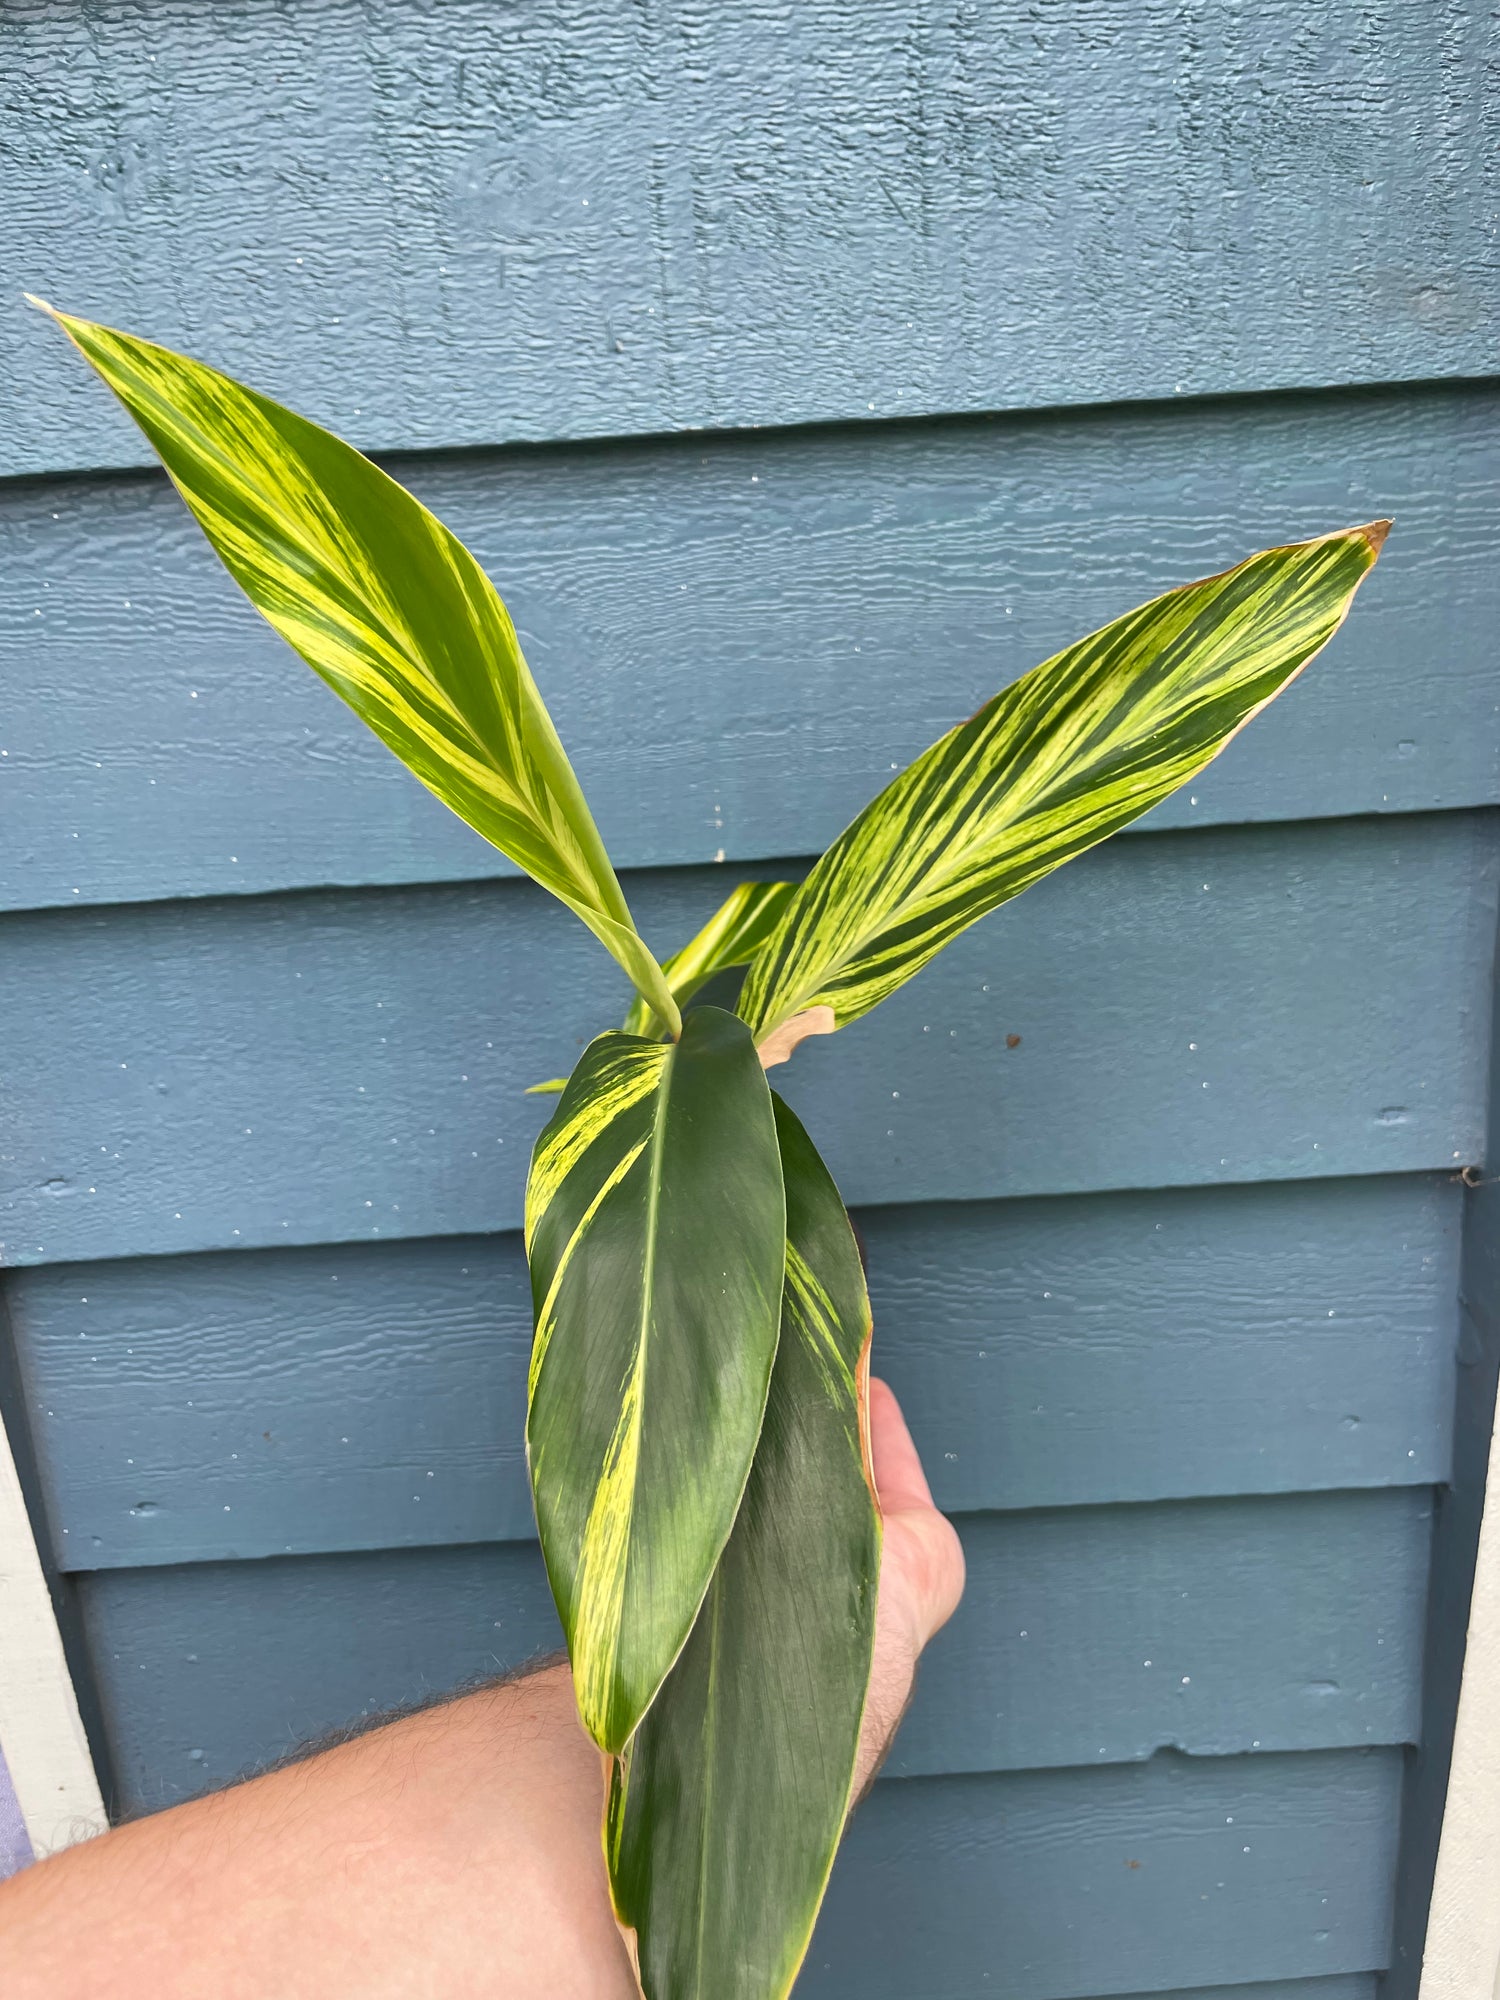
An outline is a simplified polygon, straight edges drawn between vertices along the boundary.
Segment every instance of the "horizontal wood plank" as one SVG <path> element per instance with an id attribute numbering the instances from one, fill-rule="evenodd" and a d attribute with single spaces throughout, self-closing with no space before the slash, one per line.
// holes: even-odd
<path id="1" fill-rule="evenodd" d="M 1168 1746 L 1200 1756 L 1416 1741 L 1431 1504 L 1426 1488 L 1385 1493 L 1332 1494 L 958 1517 L 969 1571 L 965 1601 L 923 1659 L 918 1697 L 892 1753 L 891 1772 L 904 1775 L 1140 1760 Z"/>
<path id="2" fill-rule="evenodd" d="M 100 1694 L 111 1761 L 123 1811 L 151 1811 L 209 1790 L 371 1714 L 448 1694 L 561 1650 L 563 1640 L 538 1547 L 516 1544 L 101 1572 L 75 1579 L 88 1652 Z"/>
<path id="3" fill-rule="evenodd" d="M 1449 1474 L 1460 1187 L 1447 1175 L 1433 1181 L 1400 1178 L 1280 1184 L 1036 1201 L 881 1209 L 860 1218 L 870 1257 L 878 1364 L 919 1426 L 925 1454 L 946 1507 L 989 1508 L 1443 1481 Z"/>
<path id="4" fill-rule="evenodd" d="M 1398 529 L 1336 645 L 1197 782 L 1156 812 L 1146 826 L 1393 812 L 1500 802 L 1500 721 L 1492 659 L 1500 390 L 1471 387 L 1124 410 L 401 461 L 391 468 L 470 542 L 502 587 L 618 865 L 631 868 L 817 852 L 901 765 L 1020 672 L 1137 601 L 1275 541 L 1393 512 Z M 9 692 L 0 732 L 6 805 L 5 907 L 506 875 L 512 866 L 420 788 L 260 620 L 230 583 L 166 481 L 129 477 L 0 487 L 0 672 Z"/>
<path id="5" fill-rule="evenodd" d="M 200 353 L 378 449 L 668 430 L 1482 373 L 1497 365 L 1495 268 L 1479 159 L 1492 20 L 1454 0 L 1374 15 L 1351 0 L 1197 14 L 1070 0 L 1017 24 L 1000 0 L 963 9 L 869 0 L 854 34 L 842 6 L 644 12 L 615 2 L 499 14 L 486 0 L 446 0 L 439 36 L 423 0 L 310 0 L 290 11 L 267 0 L 155 0 L 149 36 L 128 0 L 66 10 L 24 0 L 1 21 L 10 269 L 61 304 Z M 0 469 L 21 472 L 140 462 L 142 443 L 54 332 L 18 309 L 5 315 Z"/>
<path id="6" fill-rule="evenodd" d="M 1307 1979 L 1199 1988 L 1149 1996 L 1150 2000 L 1375 2000 L 1376 1973 L 1354 1973 Z M 1113 1996 L 1113 2000 L 1148 2000 L 1146 1995 Z"/>
<path id="7" fill-rule="evenodd" d="M 1167 1745 L 1201 1756 L 1410 1742 L 1415 1732 L 1428 1531 L 1428 1492 L 1410 1490 L 958 1517 L 970 1568 L 966 1602 L 928 1657 L 889 1769 L 906 1775 L 1141 1761 Z M 366 1713 L 446 1691 L 558 1649 L 560 1632 L 535 1545 L 496 1545 L 86 1573 L 79 1578 L 92 1657 L 104 1688 L 112 1754 L 129 1797 L 141 1805 L 187 1796 Z"/>
<path id="8" fill-rule="evenodd" d="M 1365 1971 L 1386 1963 L 1401 1769 L 1399 1753 L 1384 1751 L 1200 1761 L 1165 1755 L 1143 1765 L 1098 1770 L 906 1781 L 879 1786 L 851 1827 L 799 1989 L 810 2000 L 970 2000 L 990 1992 L 1072 2000 L 1072 1996 Z"/>
<path id="9" fill-rule="evenodd" d="M 1495 854 L 1486 817 L 1454 815 L 1153 835 L 1090 854 L 969 933 L 866 1023 L 800 1050 L 784 1085 L 853 1204 L 1458 1168 L 1480 1154 L 1484 1017 L 1494 934 Z M 11 1071 L 0 1189 L 9 1217 L 6 1261 L 21 1264 L 287 1242 L 463 1233 L 517 1225 L 528 1149 L 548 1107 L 521 1087 L 570 1066 L 581 1044 L 624 1005 L 617 974 L 583 929 L 528 884 L 496 884 L 11 915 L 0 927 L 0 1039 Z M 630 882 L 648 937 L 677 939 L 723 894 L 723 874 L 683 871 Z"/>
<path id="10" fill-rule="evenodd" d="M 866 1211 L 857 1216 L 870 1261 L 878 1369 L 897 1389 L 943 1507 L 1017 1509 L 1201 1495 L 1440 1483 L 1449 1475 L 1460 1188 L 1449 1178 L 1378 1178 Z M 88 1569 L 530 1537 L 533 1521 L 521 1439 L 532 1304 L 519 1240 L 507 1235 L 30 1268 L 9 1274 L 7 1296 L 58 1565 Z"/>

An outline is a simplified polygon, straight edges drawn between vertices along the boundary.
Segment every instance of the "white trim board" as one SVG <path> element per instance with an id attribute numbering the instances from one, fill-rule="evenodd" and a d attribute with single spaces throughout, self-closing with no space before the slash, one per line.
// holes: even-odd
<path id="1" fill-rule="evenodd" d="M 1500 1424 L 1492 1434 L 1486 1490 L 1487 1503 L 1480 1534 L 1450 1772 L 1424 1952 L 1419 2000 L 1500 2000 Z"/>
<path id="2" fill-rule="evenodd" d="M 0 1423 L 0 1747 L 34 1854 L 40 1858 L 103 1830 L 108 1824 L 10 1445 Z"/>

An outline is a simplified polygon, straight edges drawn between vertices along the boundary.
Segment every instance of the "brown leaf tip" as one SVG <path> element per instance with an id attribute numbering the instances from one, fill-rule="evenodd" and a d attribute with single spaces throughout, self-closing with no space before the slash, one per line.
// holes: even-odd
<path id="1" fill-rule="evenodd" d="M 1366 524 L 1355 531 L 1362 535 L 1374 555 L 1378 557 L 1391 530 L 1393 523 L 1391 519 L 1385 518 Z"/>

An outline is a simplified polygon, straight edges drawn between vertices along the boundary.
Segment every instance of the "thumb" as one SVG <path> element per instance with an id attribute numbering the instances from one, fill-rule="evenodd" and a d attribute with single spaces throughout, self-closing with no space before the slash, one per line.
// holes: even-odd
<path id="1" fill-rule="evenodd" d="M 884 1380 L 870 1379 L 871 1446 L 876 1489 L 885 1528 L 880 1592 L 890 1608 L 902 1611 L 913 1658 L 951 1616 L 961 1597 L 966 1576 L 962 1546 L 952 1524 L 936 1509 L 919 1456 L 896 1397 Z"/>

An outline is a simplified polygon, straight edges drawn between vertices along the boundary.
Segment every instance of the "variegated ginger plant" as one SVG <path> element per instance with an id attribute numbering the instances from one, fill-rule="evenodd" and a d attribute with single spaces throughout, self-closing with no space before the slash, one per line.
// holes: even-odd
<path id="1" fill-rule="evenodd" d="M 1006 688 L 891 781 L 799 883 L 743 883 L 698 935 L 660 965 L 642 938 L 496 590 L 464 547 L 401 487 L 336 437 L 203 365 L 61 313 L 55 317 L 141 425 L 226 567 L 273 626 L 443 802 L 575 911 L 626 971 L 638 994 L 622 1028 L 598 1035 L 567 1080 L 530 1163 L 525 1225 L 536 1312 L 526 1439 L 543 1554 L 569 1648 L 581 1721 L 610 1760 L 604 1843 L 612 1892 L 649 2000 L 775 2000 L 795 1981 L 847 1814 L 873 1637 L 880 1539 L 864 1426 L 871 1311 L 842 1199 L 807 1134 L 765 1079 L 806 1034 L 840 1030 L 878 1004 L 975 920 L 1148 810 L 1207 764 L 1334 634 L 1385 538 L 1385 522 L 1269 550 L 1132 610 Z M 690 1003 L 710 978 L 747 967 L 735 1011 Z"/>

